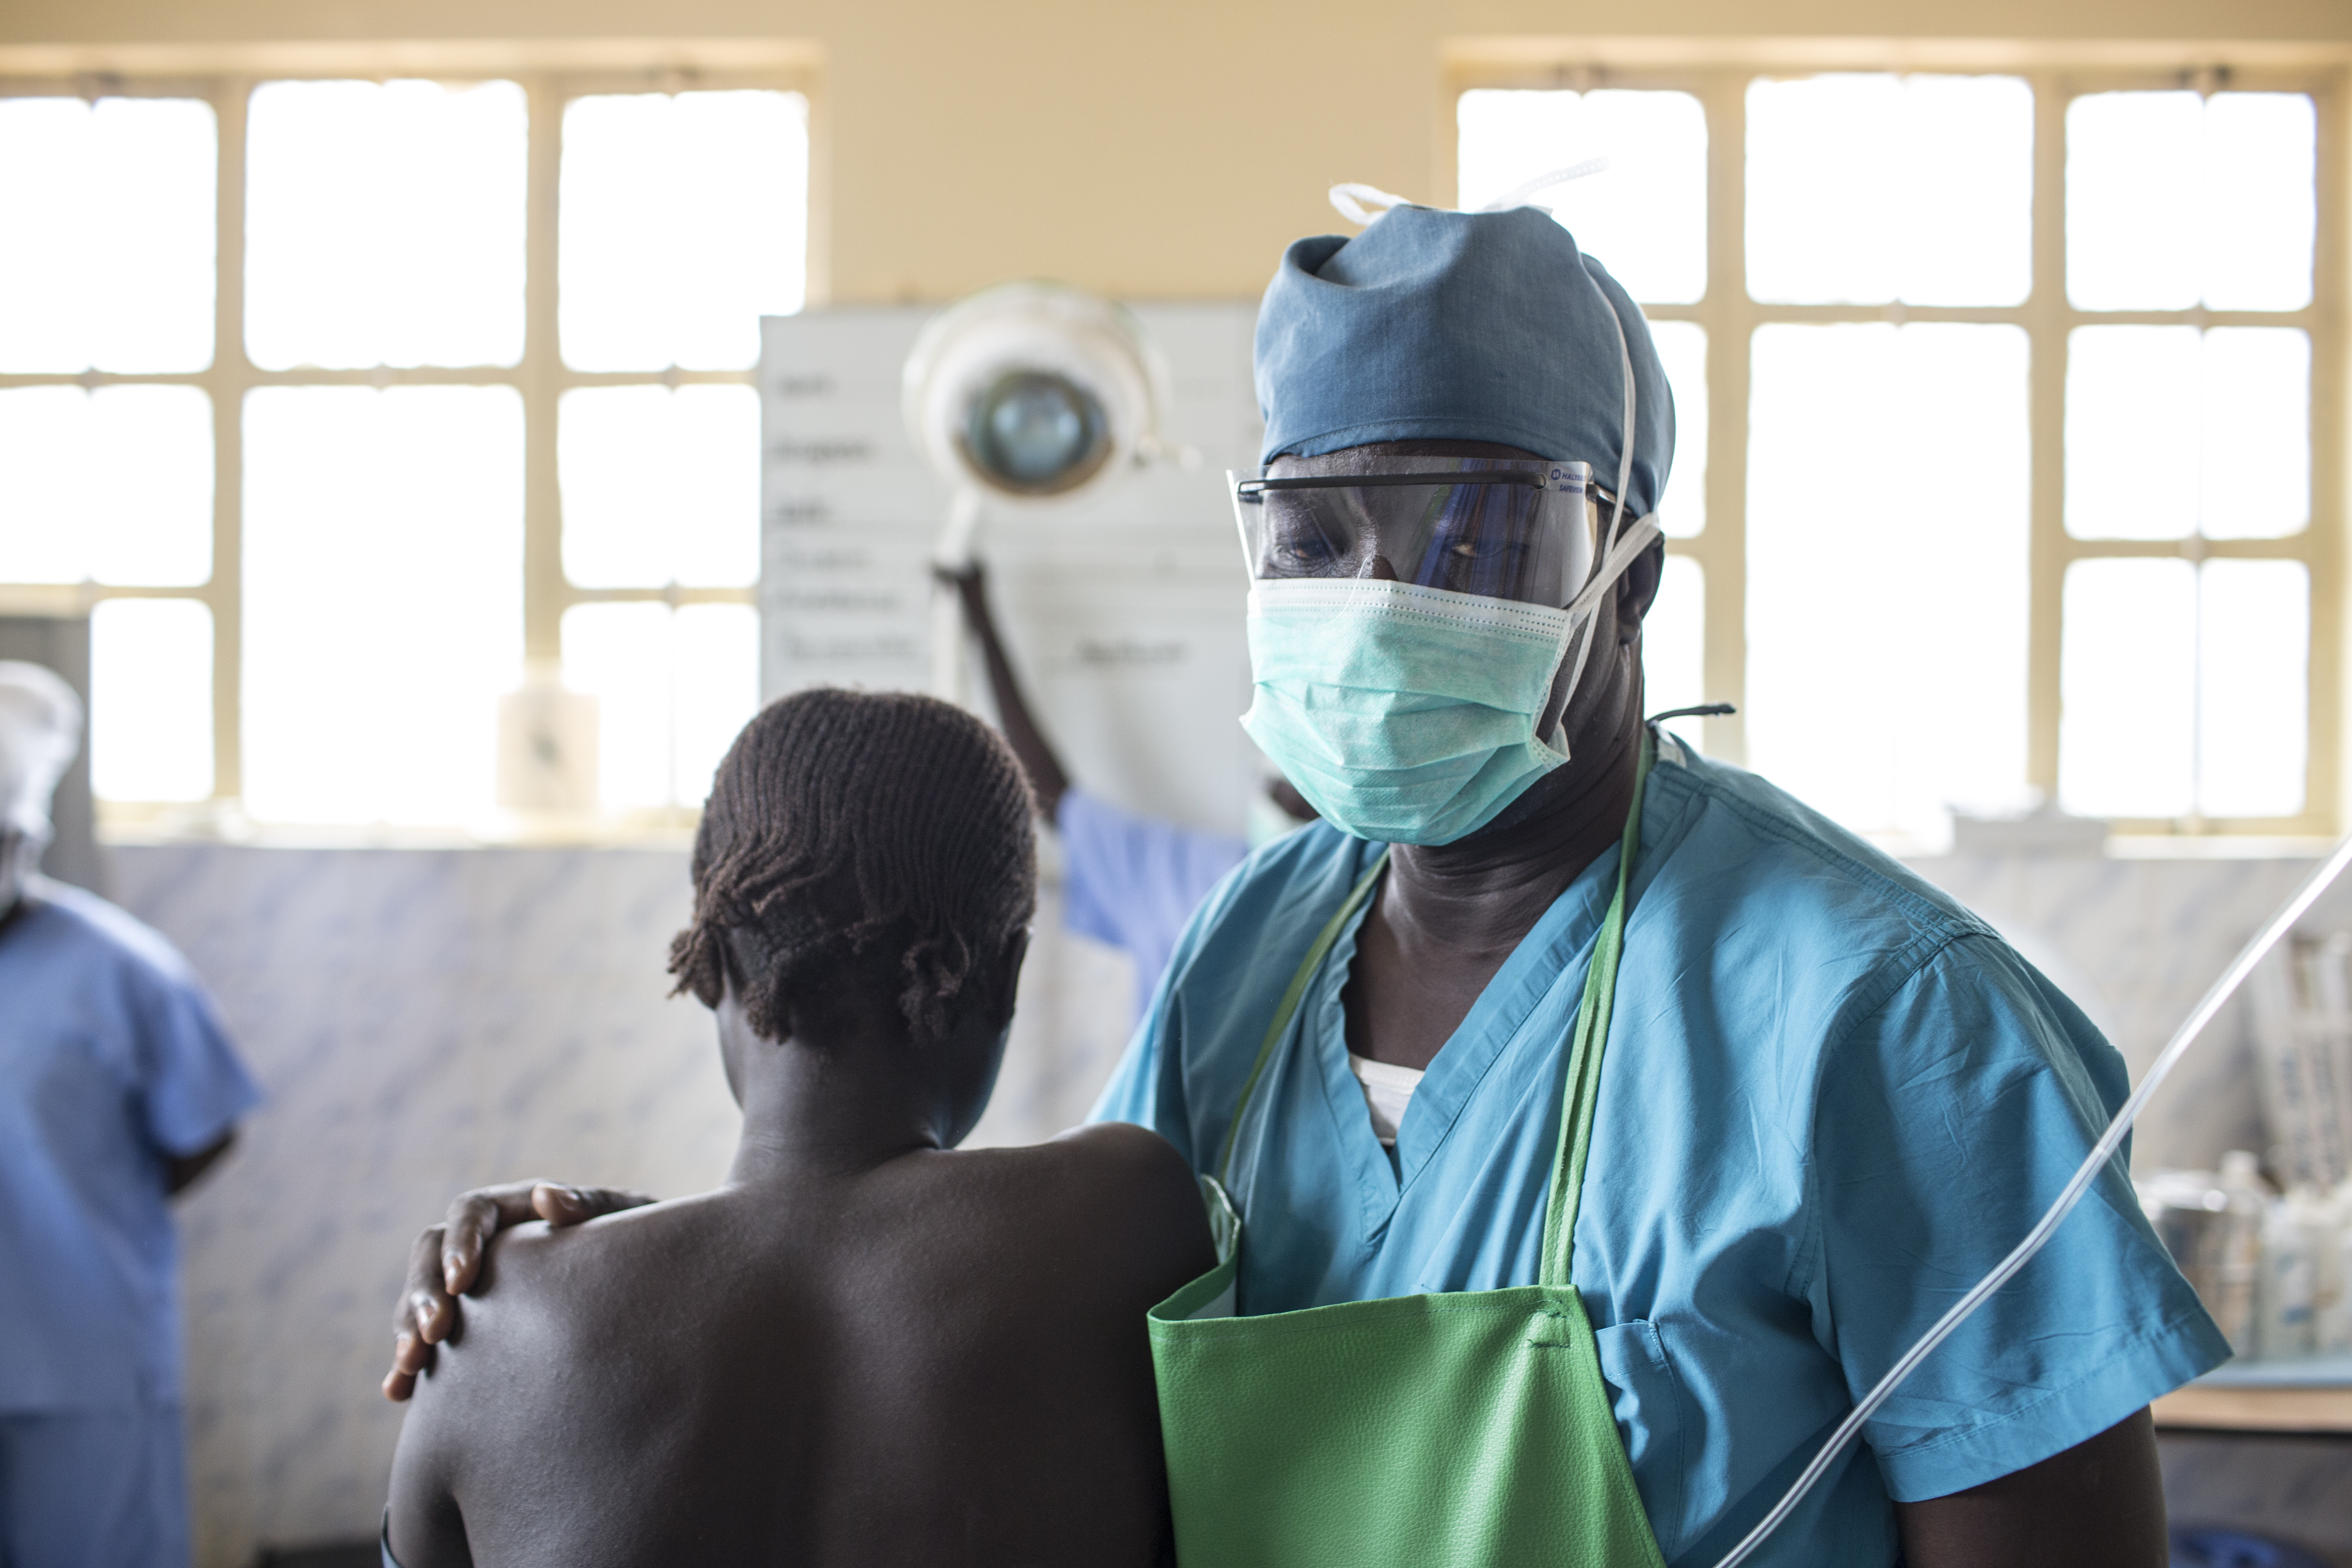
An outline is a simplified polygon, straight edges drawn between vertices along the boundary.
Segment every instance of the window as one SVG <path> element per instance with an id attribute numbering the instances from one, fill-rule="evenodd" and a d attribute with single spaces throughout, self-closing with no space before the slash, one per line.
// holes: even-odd
<path id="1" fill-rule="evenodd" d="M 808 101 L 781 79 L 720 79 L 674 71 L 606 76 L 491 73 L 451 80 L 310 78 L 0 84 L 0 201 L 26 243 L 0 247 L 0 298 L 44 304 L 0 313 L 0 608 L 91 610 L 94 784 L 115 821 L 236 805 L 258 822 L 456 826 L 488 820 L 495 798 L 497 700 L 535 670 L 599 697 L 604 809 L 666 813 L 698 805 L 721 750 L 757 702 L 757 318 L 799 310 L 805 291 Z"/>
<path id="2" fill-rule="evenodd" d="M 2343 379 L 2342 343 L 2314 333 L 2342 310 L 2343 279 L 2315 265 L 2342 216 L 2315 177 L 2325 149 L 2341 148 L 2342 84 L 2321 72 L 2125 74 L 2068 69 L 1892 73 L 1605 68 L 1567 61 L 1553 68 L 1464 69 L 1454 81 L 1459 204 L 1474 207 L 1540 172 L 1606 154 L 1610 168 L 1542 197 L 1649 312 L 1681 415 L 1676 466 L 1663 505 L 1669 572 L 1645 638 L 1653 710 L 1728 699 L 1739 716 L 1676 723 L 1690 740 L 1756 768 L 1853 827 L 1908 839 L 1936 836 L 1946 810 L 2013 811 L 2042 798 L 2138 832 L 2334 832 L 2341 689 L 2334 668 L 2343 478 L 2313 423 Z"/>

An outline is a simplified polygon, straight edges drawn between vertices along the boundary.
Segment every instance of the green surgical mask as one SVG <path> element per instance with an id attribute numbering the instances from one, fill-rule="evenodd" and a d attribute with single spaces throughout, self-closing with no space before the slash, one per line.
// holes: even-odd
<path id="1" fill-rule="evenodd" d="M 1551 696 L 1564 665 L 1570 673 L 1560 710 L 1581 678 L 1593 638 L 1598 608 L 1620 577 L 1660 533 L 1654 516 L 1630 525 L 1573 602 L 1562 609 L 1371 578 L 1262 579 L 1250 589 L 1248 631 L 1255 694 L 1243 724 L 1257 745 L 1334 826 L 1374 842 L 1429 845 L 1453 842 L 1487 825 L 1538 779 L 1570 758 Z"/>

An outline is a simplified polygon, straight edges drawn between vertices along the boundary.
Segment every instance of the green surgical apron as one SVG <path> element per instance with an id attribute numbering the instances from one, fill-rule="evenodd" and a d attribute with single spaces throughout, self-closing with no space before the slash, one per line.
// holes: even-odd
<path id="1" fill-rule="evenodd" d="M 1233 1316 L 1243 1224 L 1222 1186 L 1245 1109 L 1317 971 L 1386 866 L 1382 856 L 1323 931 L 1283 997 L 1238 1103 L 1214 1176 L 1202 1179 L 1222 1261 L 1150 1313 L 1178 1558 L 1184 1568 L 1664 1568 L 1614 1420 L 1591 1323 L 1570 1278 L 1573 1237 L 1625 923 L 1627 889 L 1653 743 L 1645 734 L 1612 901 L 1600 931 L 1573 1031 L 1537 1285 L 1349 1302 L 1259 1316 Z"/>

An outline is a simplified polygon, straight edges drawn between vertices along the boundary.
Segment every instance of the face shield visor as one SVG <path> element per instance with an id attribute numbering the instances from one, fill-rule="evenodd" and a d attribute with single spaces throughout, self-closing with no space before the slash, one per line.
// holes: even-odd
<path id="1" fill-rule="evenodd" d="M 1485 598 L 1560 608 L 1568 605 L 1592 572 L 1607 503 L 1586 463 L 1466 458 L 1389 458 L 1369 469 L 1360 456 L 1344 452 L 1322 458 L 1286 460 L 1278 476 L 1265 468 L 1227 474 L 1247 567 L 1256 581 L 1315 578 L 1387 580 Z"/>

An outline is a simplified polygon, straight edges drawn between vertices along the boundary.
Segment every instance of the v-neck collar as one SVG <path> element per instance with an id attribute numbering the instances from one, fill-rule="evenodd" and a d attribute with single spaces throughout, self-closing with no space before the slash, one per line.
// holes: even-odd
<path id="1" fill-rule="evenodd" d="M 1319 1076 L 1333 1122 L 1337 1152 L 1360 1196 L 1364 1242 L 1376 1245 L 1405 1194 L 1437 1152 L 1496 1060 L 1545 999 L 1564 985 L 1580 985 L 1613 886 L 1620 847 L 1612 842 L 1549 906 L 1485 987 L 1461 1024 L 1433 1058 L 1400 1123 L 1393 1158 L 1372 1130 L 1361 1086 L 1349 1067 L 1342 996 L 1370 900 L 1344 925 L 1302 1005 L 1297 1041 L 1309 1077 Z"/>

